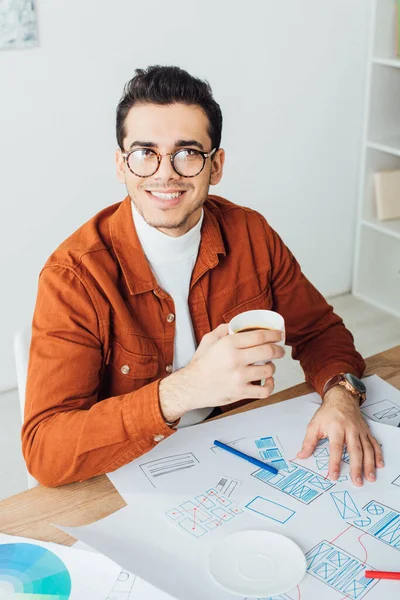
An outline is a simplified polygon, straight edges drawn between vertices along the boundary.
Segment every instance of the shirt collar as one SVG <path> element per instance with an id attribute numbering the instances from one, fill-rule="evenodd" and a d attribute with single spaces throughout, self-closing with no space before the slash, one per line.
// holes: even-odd
<path id="1" fill-rule="evenodd" d="M 110 231 L 112 246 L 131 294 L 138 294 L 157 289 L 158 285 L 147 260 L 139 239 L 132 216 L 131 201 L 129 195 L 120 205 L 110 219 Z M 201 232 L 201 238 L 198 256 L 192 276 L 192 285 L 196 282 L 205 271 L 216 266 L 219 261 L 219 254 L 227 255 L 217 219 L 208 207 L 206 201 L 203 207 L 204 215 Z"/>

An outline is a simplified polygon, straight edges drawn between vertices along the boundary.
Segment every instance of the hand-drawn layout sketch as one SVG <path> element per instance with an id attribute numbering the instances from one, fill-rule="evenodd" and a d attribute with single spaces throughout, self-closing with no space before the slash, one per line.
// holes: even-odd
<path id="1" fill-rule="evenodd" d="M 330 489 L 336 484 L 321 476 L 316 474 L 312 471 L 294 464 L 292 461 L 288 461 L 289 465 L 288 469 L 283 470 L 276 474 L 271 473 L 264 469 L 259 469 L 251 474 L 253 476 L 276 489 L 281 491 L 289 495 L 304 504 L 308 504 Z"/>
<path id="2" fill-rule="evenodd" d="M 391 482 L 393 486 L 394 485 L 400 487 L 400 475 Z"/>
<path id="3" fill-rule="evenodd" d="M 394 548 L 400 551 L 400 512 L 374 500 L 372 500 L 363 507 L 365 517 L 359 520 L 352 521 L 353 525 Z"/>
<path id="4" fill-rule="evenodd" d="M 158 459 L 139 465 L 144 474 L 153 486 L 156 487 L 155 482 L 157 478 L 174 472 L 195 467 L 199 462 L 192 452 L 183 454 L 179 454 Z"/>
<path id="5" fill-rule="evenodd" d="M 325 540 L 324 540 L 306 553 L 307 568 L 307 572 L 323 583 L 329 586 L 342 594 L 347 598 L 360 600 L 377 584 L 379 580 L 369 579 L 365 578 L 364 571 L 368 566 L 341 548 Z"/>
<path id="6" fill-rule="evenodd" d="M 253 440 L 256 446 L 262 459 L 272 466 L 279 470 L 287 469 L 288 465 L 283 455 L 283 451 L 278 440 L 276 436 L 269 436 L 260 438 Z"/>
<path id="7" fill-rule="evenodd" d="M 386 424 L 394 426 L 399 426 L 400 422 L 400 407 L 392 401 L 387 399 L 383 399 L 375 403 L 369 404 L 361 407 L 361 411 L 364 415 L 377 422 Z"/>
<path id="8" fill-rule="evenodd" d="M 200 537 L 221 526 L 237 516 L 244 511 L 227 497 L 219 493 L 215 488 L 211 488 L 203 495 L 198 495 L 183 503 L 178 507 L 173 508 L 166 512 L 166 516 L 177 524 L 184 531 L 195 537 Z"/>
<path id="9" fill-rule="evenodd" d="M 246 508 L 258 514 L 268 518 L 279 523 L 284 524 L 296 513 L 292 510 L 282 505 L 272 501 L 260 496 L 257 496 L 249 502 L 246 506 Z"/>
<path id="10" fill-rule="evenodd" d="M 282 594 L 280 595 L 276 595 L 265 598 L 259 598 L 255 599 L 256 600 L 292 600 L 294 599 L 286 594 Z M 246 598 L 245 600 L 254 600 L 254 599 Z"/>
<path id="11" fill-rule="evenodd" d="M 340 491 L 338 492 L 331 492 L 330 494 L 336 508 L 341 518 L 346 521 L 361 517 L 361 512 L 357 507 L 353 499 L 348 491 Z"/>
<path id="12" fill-rule="evenodd" d="M 240 438 L 225 443 L 230 446 L 234 446 L 241 442 L 241 441 L 245 439 L 246 438 Z M 223 449 L 217 446 L 213 446 L 210 448 L 212 452 L 216 453 L 223 452 L 221 453 L 225 452 Z"/>
<path id="13" fill-rule="evenodd" d="M 218 492 L 228 497 L 230 497 L 238 486 L 241 484 L 241 481 L 233 479 L 229 477 L 221 476 L 221 477 L 218 483 L 215 487 Z"/>
<path id="14" fill-rule="evenodd" d="M 0 49 L 7 49 L 32 47 L 37 45 L 37 36 L 36 13 L 35 4 L 34 0 L 2 0 L 0 3 Z"/>
<path id="15" fill-rule="evenodd" d="M 295 459 L 291 462 L 301 465 L 317 473 L 326 475 L 329 468 L 330 450 L 328 437 L 319 440 L 315 449 L 311 457 L 307 459 Z M 346 446 L 344 446 L 341 461 L 346 464 L 341 464 L 341 476 L 345 478 L 349 471 L 349 466 L 350 458 Z"/>
<path id="16" fill-rule="evenodd" d="M 106 600 L 134 600 L 133 590 L 136 578 L 136 576 L 129 572 L 124 570 L 122 570 L 108 597 L 107 596 Z"/>

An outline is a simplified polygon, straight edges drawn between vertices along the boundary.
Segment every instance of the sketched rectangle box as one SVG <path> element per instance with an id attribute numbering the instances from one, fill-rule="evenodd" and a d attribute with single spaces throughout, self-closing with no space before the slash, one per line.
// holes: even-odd
<path id="1" fill-rule="evenodd" d="M 257 496 L 246 505 L 246 508 L 256 513 L 282 524 L 286 523 L 296 512 L 282 505 L 267 499 L 260 496 Z"/>
<path id="2" fill-rule="evenodd" d="M 139 465 L 143 473 L 152 485 L 156 487 L 154 480 L 161 476 L 194 467 L 200 463 L 193 453 L 189 452 L 184 454 L 173 455 L 158 459 L 145 463 Z"/>

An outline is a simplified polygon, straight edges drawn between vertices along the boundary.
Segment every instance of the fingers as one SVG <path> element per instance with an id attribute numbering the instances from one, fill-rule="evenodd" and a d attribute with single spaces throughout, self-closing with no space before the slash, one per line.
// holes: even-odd
<path id="1" fill-rule="evenodd" d="M 376 467 L 380 468 L 384 467 L 384 462 L 382 450 L 379 444 L 375 438 L 370 434 L 368 434 L 368 438 L 373 448 L 375 457 L 375 463 Z"/>
<path id="2" fill-rule="evenodd" d="M 330 435 L 329 440 L 329 451 L 330 455 L 328 472 L 329 478 L 333 480 L 337 480 L 339 476 L 340 472 L 340 466 L 343 453 L 344 439 L 344 430 L 339 428 L 334 430 Z"/>
<path id="3" fill-rule="evenodd" d="M 372 482 L 376 480 L 375 469 L 375 452 L 370 440 L 367 435 L 361 438 L 362 449 L 363 451 L 363 459 L 364 473 L 367 480 Z"/>
<path id="4" fill-rule="evenodd" d="M 265 399 L 269 397 L 273 392 L 275 383 L 272 377 L 265 379 L 264 386 L 249 384 L 246 385 L 243 390 L 244 394 L 242 399 Z"/>
<path id="5" fill-rule="evenodd" d="M 225 323 L 221 324 L 207 335 L 211 335 L 215 338 L 214 341 L 216 341 L 224 337 L 229 334 L 229 325 Z"/>
<path id="6" fill-rule="evenodd" d="M 264 344 L 269 344 L 279 342 L 284 339 L 284 335 L 281 331 L 273 330 L 260 330 L 262 329 L 252 331 L 234 334 L 232 337 L 233 338 L 233 342 L 236 348 L 248 348 L 256 346 L 260 346 Z"/>
<path id="7" fill-rule="evenodd" d="M 297 457 L 304 459 L 310 457 L 314 450 L 320 438 L 317 426 L 312 423 L 311 422 L 307 428 L 306 435 L 303 442 L 302 449 L 297 453 Z"/>
<path id="8" fill-rule="evenodd" d="M 247 367 L 246 372 L 246 377 L 247 383 L 261 380 L 271 378 L 275 374 L 276 370 L 276 366 L 271 361 L 265 365 L 258 366 L 254 365 Z"/>
<path id="9" fill-rule="evenodd" d="M 240 350 L 241 360 L 243 363 L 248 365 L 263 361 L 267 361 L 277 359 L 283 357 L 285 353 L 285 349 L 281 346 L 271 343 L 267 343 L 262 345 L 252 347 Z"/>
<path id="10" fill-rule="evenodd" d="M 352 434 L 348 436 L 347 441 L 347 450 L 350 456 L 350 472 L 351 478 L 354 484 L 358 486 L 362 486 L 362 472 L 364 453 L 362 444 L 359 435 Z"/>

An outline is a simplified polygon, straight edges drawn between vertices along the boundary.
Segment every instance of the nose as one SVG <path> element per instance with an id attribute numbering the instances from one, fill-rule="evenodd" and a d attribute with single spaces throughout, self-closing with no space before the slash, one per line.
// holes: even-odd
<path id="1" fill-rule="evenodd" d="M 173 168 L 171 160 L 171 156 L 169 154 L 165 155 L 165 154 L 161 156 L 161 161 L 158 169 L 154 177 L 167 181 L 172 178 L 175 179 L 179 179 L 180 177 Z"/>

